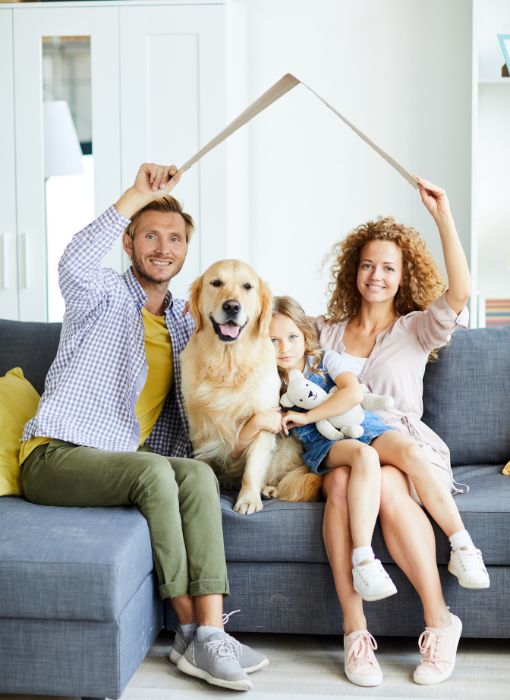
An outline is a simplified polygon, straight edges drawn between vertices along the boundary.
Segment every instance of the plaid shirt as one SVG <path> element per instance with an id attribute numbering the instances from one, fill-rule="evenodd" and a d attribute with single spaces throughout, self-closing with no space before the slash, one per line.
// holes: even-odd
<path id="1" fill-rule="evenodd" d="M 36 416 L 26 424 L 23 439 L 35 436 L 44 436 L 98 449 L 116 451 L 135 451 L 139 446 L 140 430 L 135 411 L 137 399 L 145 383 L 148 369 L 145 352 L 144 324 L 141 311 L 147 300 L 147 296 L 130 269 L 122 275 L 100 266 L 102 259 L 130 223 L 112 206 L 71 240 L 59 262 L 59 281 L 66 308 L 58 351 L 46 377 L 45 390 Z M 165 316 L 173 347 L 174 381 L 158 420 L 146 442 L 155 452 L 169 456 L 190 456 L 191 448 L 181 389 L 181 372 L 179 356 L 195 328 L 190 315 L 182 316 L 185 301 L 174 298 L 167 292 Z"/>

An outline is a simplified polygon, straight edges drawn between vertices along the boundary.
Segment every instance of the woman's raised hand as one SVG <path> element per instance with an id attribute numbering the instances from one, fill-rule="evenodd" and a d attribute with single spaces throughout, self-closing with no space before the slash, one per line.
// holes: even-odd
<path id="1" fill-rule="evenodd" d="M 447 196 L 445 190 L 430 182 L 419 177 L 415 176 L 421 199 L 423 203 L 436 222 L 452 217 L 449 201 Z"/>
<path id="2" fill-rule="evenodd" d="M 448 199 L 444 190 L 429 182 L 416 176 L 416 181 L 418 185 L 422 202 L 435 220 L 441 240 L 448 281 L 448 289 L 446 293 L 446 300 L 450 306 L 458 315 L 464 307 L 471 293 L 471 282 L 469 268 L 465 254 L 458 235 Z"/>

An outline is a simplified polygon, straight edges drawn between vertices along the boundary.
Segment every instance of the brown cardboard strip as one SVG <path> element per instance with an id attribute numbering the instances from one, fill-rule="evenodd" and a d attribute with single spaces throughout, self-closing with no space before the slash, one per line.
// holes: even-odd
<path id="1" fill-rule="evenodd" d="M 381 148 L 307 84 L 301 81 L 290 73 L 285 75 L 250 105 L 237 117 L 231 122 L 227 126 L 180 167 L 178 172 L 183 173 L 210 151 L 225 140 L 232 134 L 281 97 L 298 85 L 302 84 L 307 89 L 339 118 L 386 161 L 406 180 L 416 189 L 417 184 L 413 176 L 401 165 Z"/>

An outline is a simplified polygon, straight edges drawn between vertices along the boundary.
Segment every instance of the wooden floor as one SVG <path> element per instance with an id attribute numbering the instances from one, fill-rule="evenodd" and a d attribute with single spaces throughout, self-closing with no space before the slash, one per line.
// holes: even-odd
<path id="1" fill-rule="evenodd" d="M 418 686 L 412 682 L 412 672 L 419 658 L 416 640 L 397 638 L 379 638 L 378 658 L 384 673 L 384 682 L 376 688 L 366 689 L 352 685 L 343 674 L 341 641 L 333 637 L 276 635 L 235 635 L 242 641 L 267 654 L 271 662 L 268 667 L 250 676 L 255 687 L 247 695 L 215 688 L 181 673 L 167 659 L 172 640 L 170 636 L 162 633 L 124 692 L 120 700 L 191 700 L 245 697 L 249 700 L 289 700 L 293 698 L 323 700 L 339 697 L 345 699 L 363 697 L 378 698 L 419 698 L 423 700 L 510 700 L 510 640 L 461 640 L 455 672 L 451 679 L 441 685 L 429 687 Z M 45 700 L 40 696 L 0 695 L 0 700 Z"/>

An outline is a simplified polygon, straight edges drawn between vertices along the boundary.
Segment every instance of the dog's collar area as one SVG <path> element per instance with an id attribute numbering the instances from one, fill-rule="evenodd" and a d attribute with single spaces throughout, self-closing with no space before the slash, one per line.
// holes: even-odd
<path id="1" fill-rule="evenodd" d="M 215 332 L 221 341 L 227 343 L 236 341 L 239 337 L 243 328 L 248 324 L 248 319 L 242 327 L 230 319 L 227 323 L 218 324 L 215 320 L 212 315 L 209 316 Z"/>

